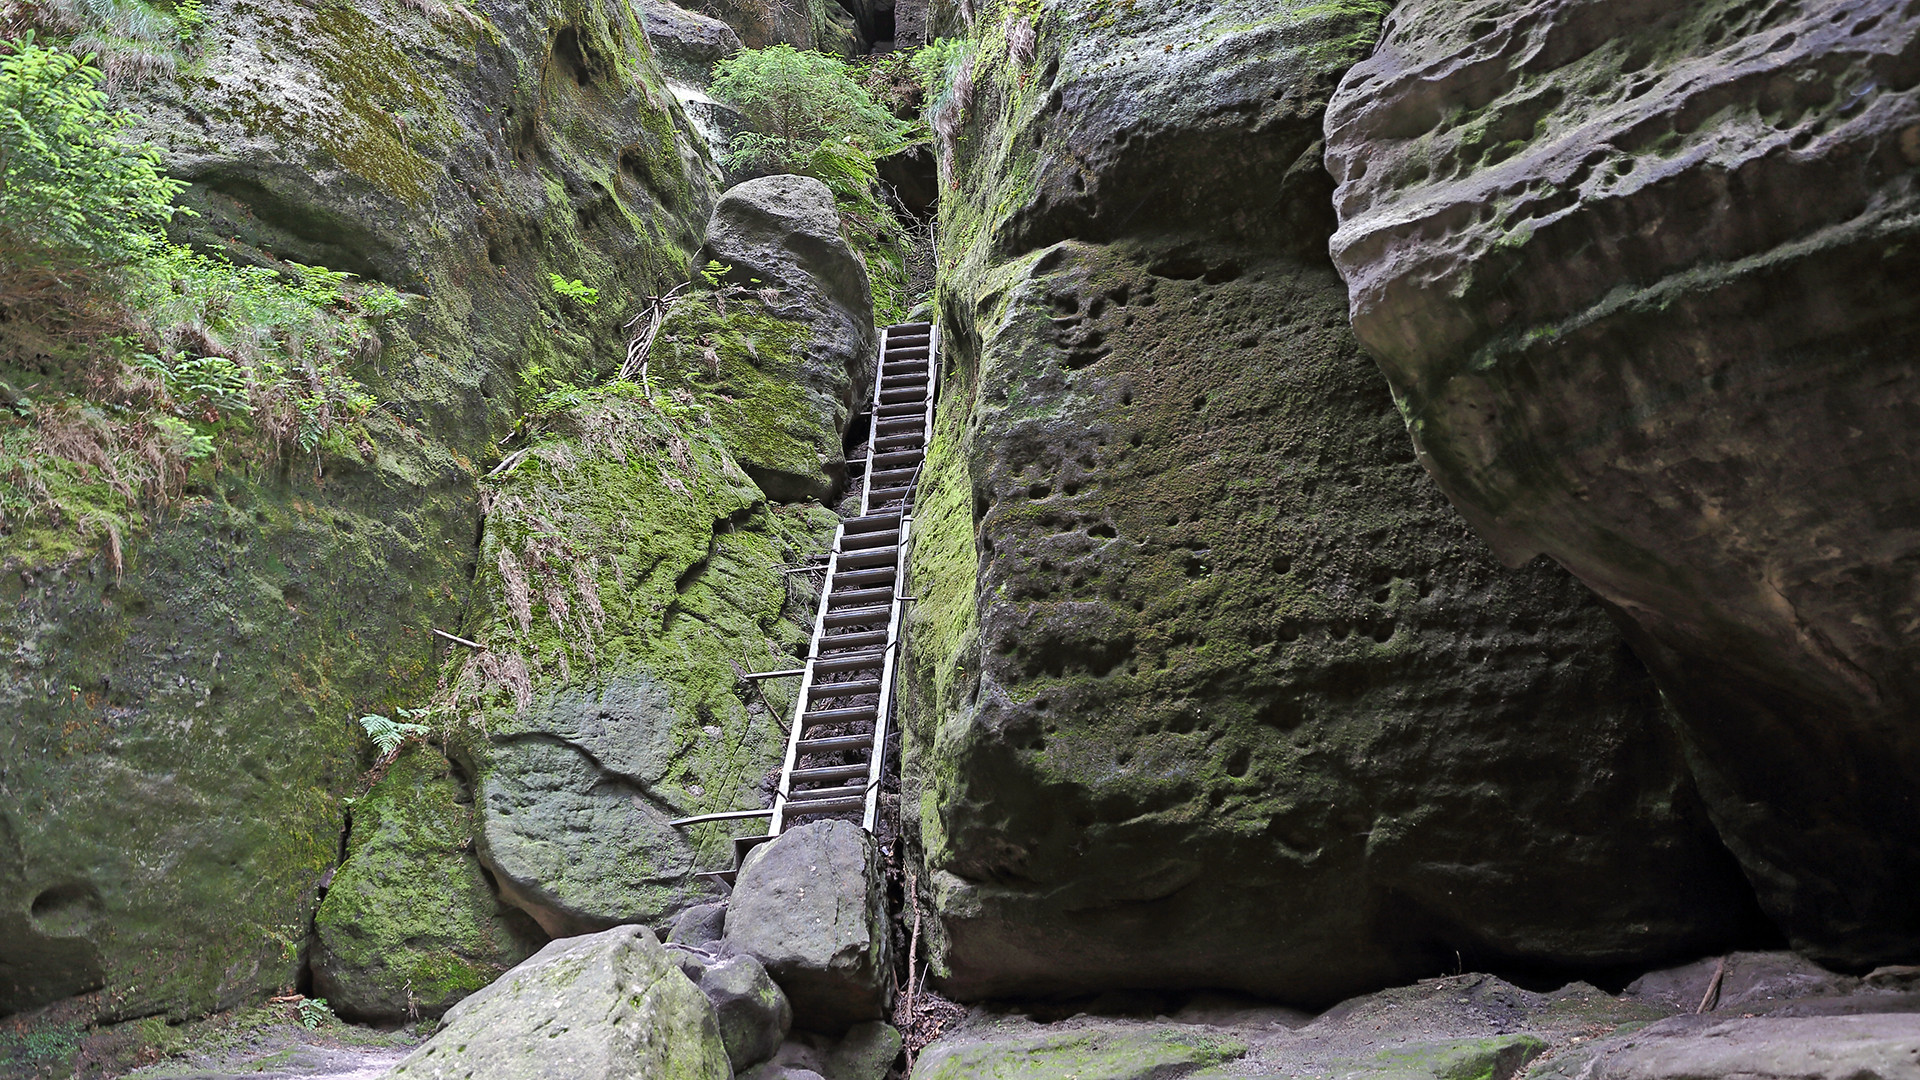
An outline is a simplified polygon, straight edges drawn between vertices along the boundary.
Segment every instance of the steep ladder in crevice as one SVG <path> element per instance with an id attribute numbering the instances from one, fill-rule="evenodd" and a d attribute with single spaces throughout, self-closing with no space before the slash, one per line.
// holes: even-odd
<path id="1" fill-rule="evenodd" d="M 871 433 L 859 514 L 843 520 L 836 530 L 801 682 L 766 837 L 746 838 L 749 845 L 801 822 L 829 818 L 857 819 L 867 831 L 875 830 L 892 716 L 894 682 L 899 656 L 907 555 L 911 539 L 912 499 L 930 435 L 937 378 L 937 330 L 928 323 L 892 325 L 883 331 L 871 413 Z"/>

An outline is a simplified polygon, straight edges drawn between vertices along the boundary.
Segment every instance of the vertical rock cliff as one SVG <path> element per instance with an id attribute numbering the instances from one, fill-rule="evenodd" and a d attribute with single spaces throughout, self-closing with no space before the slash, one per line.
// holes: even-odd
<path id="1" fill-rule="evenodd" d="M 1865 965 L 1920 956 L 1920 853 L 1909 840 L 1920 828 L 1920 739 L 1914 731 L 1920 590 L 1915 348 L 1920 321 L 1920 10 L 1910 3 L 1412 3 L 1398 6 L 1375 54 L 1349 71 L 1327 114 L 1328 166 L 1339 183 L 1334 258 L 1350 287 L 1353 328 L 1391 381 L 1424 463 L 1457 507 L 1510 563 L 1548 553 L 1625 615 L 1636 648 L 1678 710 L 1691 764 L 1716 822 L 1771 914 L 1799 945 L 1827 961 Z"/>
<path id="2" fill-rule="evenodd" d="M 906 771 L 940 929 L 944 986 L 959 996 L 1084 992 L 1130 986 L 1232 987 L 1310 1003 L 1463 962 L 1567 970 L 1638 962 L 1710 948 L 1752 931 L 1751 898 L 1707 822 L 1646 674 L 1597 602 L 1557 566 L 1501 568 L 1420 471 L 1393 403 L 1345 321 L 1346 293 L 1327 258 L 1331 184 L 1321 167 L 1321 115 L 1341 73 L 1373 44 L 1384 4 L 1319 5 L 1294 11 L 1221 0 L 1196 9 L 1074 2 L 982 8 L 949 104 L 940 296 L 950 367 L 918 516 Z"/>
<path id="3" fill-rule="evenodd" d="M 513 423 L 526 387 L 589 378 L 621 357 L 635 302 L 682 279 L 712 200 L 703 143 L 688 136 L 629 7 L 586 0 L 531 4 L 303 4 L 214 0 L 188 63 L 126 91 L 126 99 L 177 174 L 193 181 L 183 236 L 246 261 L 300 260 L 354 272 L 418 296 L 359 373 L 381 400 L 358 452 L 296 452 L 288 460 L 218 461 L 195 473 L 180 504 L 125 544 L 123 570 L 100 557 L 53 565 L 32 562 L 24 537 L 9 538 L 0 612 L 0 793 L 0 1012 L 90 991 L 87 1007 L 102 1017 L 197 1013 L 254 999 L 297 978 L 321 881 L 340 856 L 343 802 L 360 770 L 355 716 L 425 701 L 434 690 L 440 650 L 429 630 L 461 625 L 483 509 L 478 475 Z M 594 309 L 568 303 L 547 286 L 550 272 L 597 286 L 606 300 Z M 29 369 L 47 357 L 9 358 Z"/>

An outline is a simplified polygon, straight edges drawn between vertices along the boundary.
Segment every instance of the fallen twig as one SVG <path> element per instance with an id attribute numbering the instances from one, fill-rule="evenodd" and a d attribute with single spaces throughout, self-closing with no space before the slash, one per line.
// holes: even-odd
<path id="1" fill-rule="evenodd" d="M 459 644 L 484 652 L 488 651 L 488 647 L 479 643 L 446 632 L 435 628 L 430 628 L 433 634 Z"/>
<path id="2" fill-rule="evenodd" d="M 1727 961 L 1726 956 L 1721 956 L 1705 992 L 1695 1012 L 1697 1014 L 1704 1013 L 1717 1006 L 1719 994 L 1721 988 Z"/>

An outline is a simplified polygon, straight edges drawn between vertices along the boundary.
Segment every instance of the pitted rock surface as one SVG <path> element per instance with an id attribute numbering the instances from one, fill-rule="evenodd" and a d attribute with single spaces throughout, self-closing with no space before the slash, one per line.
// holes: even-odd
<path id="1" fill-rule="evenodd" d="M 1417 0 L 1397 7 L 1377 51 L 1348 72 L 1327 113 L 1327 165 L 1339 183 L 1333 258 L 1350 286 L 1353 328 L 1392 383 L 1424 463 L 1459 509 L 1511 564 L 1547 552 L 1627 616 L 1636 648 L 1679 711 L 1691 763 L 1721 833 L 1790 939 L 1819 957 L 1864 966 L 1920 956 L 1920 850 L 1906 839 L 1920 832 L 1920 735 L 1910 722 L 1920 696 L 1920 368 L 1920 8 L 1887 2 L 1469 3 Z"/>
<path id="2" fill-rule="evenodd" d="M 1387 388 L 1345 325 L 1346 292 L 1320 252 L 1331 229 L 1320 180 L 1293 171 L 1340 71 L 1371 41 L 1372 20 L 1314 9 L 1259 21 L 1240 3 L 1188 11 L 1198 42 L 1182 49 L 1164 11 L 1105 27 L 1092 7 L 1064 5 L 1025 66 L 985 64 L 976 78 L 976 124 L 958 144 L 942 215 L 946 389 L 916 508 L 904 722 L 906 793 L 927 856 L 944 992 L 965 999 L 1179 986 L 1236 989 L 1312 1006 L 1465 962 L 1587 967 L 1682 958 L 1738 941 L 1758 923 L 1747 888 L 1711 831 L 1646 675 L 1601 607 L 1566 572 L 1545 563 L 1503 570 L 1420 471 Z M 1162 165 L 1187 145 L 1220 148 L 1187 176 Z M 1060 232 L 1115 239 L 1030 248 Z M 1078 192 L 1071 167 L 1095 146 Z"/>

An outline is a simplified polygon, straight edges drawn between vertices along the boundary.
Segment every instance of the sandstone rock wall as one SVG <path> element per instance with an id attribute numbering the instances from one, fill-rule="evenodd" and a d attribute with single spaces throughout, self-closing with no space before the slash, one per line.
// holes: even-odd
<path id="1" fill-rule="evenodd" d="M 1321 111 L 1341 71 L 1373 41 L 1379 6 L 1324 6 L 1292 14 L 1224 0 L 1194 10 L 1075 2 L 979 10 L 966 121 L 948 146 L 940 298 L 948 350 L 942 411 L 917 513 L 905 766 L 940 930 L 945 989 L 963 997 L 1177 986 L 1233 987 L 1310 1003 L 1466 962 L 1567 969 L 1631 963 L 1698 950 L 1754 931 L 1752 900 L 1707 823 L 1648 679 L 1599 605 L 1556 566 L 1502 569 L 1419 471 L 1393 404 L 1345 323 L 1345 292 L 1324 255 L 1332 224 L 1320 144 Z M 1030 18 L 1038 44 L 1019 45 Z"/>
<path id="2" fill-rule="evenodd" d="M 180 504 L 143 536 L 126 536 L 120 571 L 107 555 L 55 568 L 23 562 L 9 545 L 0 621 L 0 985 L 0 1013 L 91 990 L 83 1008 L 101 1016 L 205 1013 L 295 982 L 322 876 L 338 859 L 345 796 L 365 763 L 353 718 L 430 697 L 441 655 L 429 629 L 458 627 L 477 558 L 481 472 L 514 422 L 522 389 L 591 378 L 620 357 L 633 300 L 681 280 L 712 200 L 701 143 L 687 136 L 628 6 L 588 0 L 526 4 L 288 4 L 270 0 L 213 0 L 181 74 L 136 85 L 126 98 L 176 173 L 193 181 L 182 237 L 252 260 L 294 259 L 349 270 L 419 296 L 360 375 L 381 399 L 365 448 L 203 469 Z M 600 288 L 600 306 L 568 305 L 550 290 L 549 272 Z"/>
<path id="3" fill-rule="evenodd" d="M 1512 564 L 1547 552 L 1627 617 L 1636 649 L 1678 709 L 1692 767 L 1717 824 L 1771 914 L 1799 945 L 1830 961 L 1860 965 L 1920 955 L 1920 855 L 1909 840 L 1920 828 L 1920 742 L 1910 721 L 1920 700 L 1920 583 L 1915 362 L 1920 289 L 1920 9 L 1894 3 L 1413 3 L 1398 6 L 1375 53 L 1348 73 L 1327 114 L 1328 167 L 1339 182 L 1333 256 L 1350 287 L 1353 328 L 1387 375 L 1426 467 L 1473 526 Z"/>

